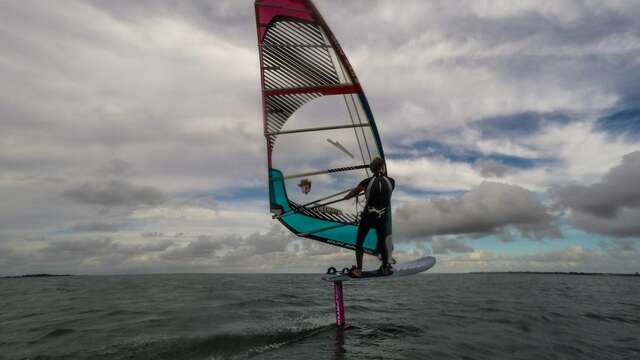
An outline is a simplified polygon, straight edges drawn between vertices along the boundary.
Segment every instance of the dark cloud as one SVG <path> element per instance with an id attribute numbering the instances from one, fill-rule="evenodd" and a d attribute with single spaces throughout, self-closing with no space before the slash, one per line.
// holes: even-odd
<path id="1" fill-rule="evenodd" d="M 111 238 L 105 237 L 100 238 L 52 241 L 39 251 L 45 255 L 45 260 L 65 258 L 71 258 L 79 262 L 81 262 L 90 258 L 100 256 L 108 257 L 114 255 L 124 255 L 124 259 L 149 253 L 161 252 L 173 245 L 172 241 L 165 240 L 152 243 L 142 244 L 127 244 L 120 241 L 116 241 Z"/>
<path id="2" fill-rule="evenodd" d="M 109 233 L 118 232 L 122 224 L 118 224 L 106 222 L 95 221 L 90 223 L 78 224 L 72 226 L 71 230 L 75 232 L 105 232 Z"/>
<path id="3" fill-rule="evenodd" d="M 126 243 L 122 241 L 117 241 L 109 237 L 99 237 L 97 238 L 81 238 L 66 240 L 51 240 L 42 248 L 35 252 L 31 251 L 20 251 L 20 255 L 25 259 L 25 263 L 21 265 L 22 271 L 53 272 L 89 273 L 102 272 L 122 272 L 134 268 L 141 258 L 148 256 L 155 256 L 173 245 L 172 241 L 164 240 L 151 243 Z"/>
<path id="4" fill-rule="evenodd" d="M 601 248 L 605 250 L 616 254 L 625 253 L 640 253 L 640 242 L 638 239 L 624 238 L 613 238 L 611 239 L 604 240 L 599 243 Z"/>
<path id="5" fill-rule="evenodd" d="M 175 244 L 173 241 L 167 240 L 161 240 L 152 243 L 136 244 L 118 244 L 116 251 L 119 254 L 126 255 L 127 258 L 130 257 L 143 255 L 148 254 L 161 252 L 166 250 Z"/>
<path id="6" fill-rule="evenodd" d="M 281 252 L 286 250 L 288 245 L 293 239 L 292 235 L 284 233 L 280 226 L 273 225 L 267 233 L 255 233 L 248 236 L 242 240 L 242 244 L 246 246 L 250 246 L 255 249 L 254 254 L 259 255 L 275 252 Z"/>
<path id="7" fill-rule="evenodd" d="M 219 203 L 216 198 L 212 195 L 208 194 L 197 194 L 195 195 L 190 195 L 180 199 L 176 204 L 178 206 L 187 206 L 206 209 L 217 210 L 220 208 Z M 261 193 L 264 194 L 264 192 Z"/>
<path id="8" fill-rule="evenodd" d="M 152 238 L 163 237 L 165 236 L 163 232 L 146 232 L 141 234 L 141 236 L 144 238 Z"/>
<path id="9" fill-rule="evenodd" d="M 90 258 L 100 255 L 104 255 L 115 249 L 115 242 L 110 238 L 104 237 L 103 238 L 76 240 L 61 240 L 51 241 L 43 248 L 40 251 L 46 261 L 61 261 L 63 260 L 75 263 L 79 263 Z"/>
<path id="10" fill-rule="evenodd" d="M 218 250 L 222 249 L 223 245 L 221 242 L 213 241 L 207 237 L 201 237 L 196 240 L 189 242 L 186 246 L 172 249 L 166 252 L 162 253 L 161 258 L 163 259 L 176 261 L 177 260 L 193 260 L 207 258 L 212 258 Z"/>
<path id="11" fill-rule="evenodd" d="M 434 235 L 455 234 L 501 234 L 510 226 L 516 227 L 525 237 L 536 239 L 552 236 L 561 236 L 552 222 L 552 218 L 547 208 L 531 193 L 525 189 L 517 186 L 491 182 L 483 182 L 460 197 L 452 198 L 435 198 L 401 205 L 396 211 L 394 219 L 394 233 L 400 238 L 406 238 L 417 239 L 430 237 Z"/>
<path id="12" fill-rule="evenodd" d="M 15 252 L 13 249 L 5 246 L 0 246 L 0 261 L 4 262 L 12 256 Z"/>
<path id="13" fill-rule="evenodd" d="M 166 197 L 159 189 L 149 186 L 138 186 L 122 180 L 112 180 L 103 182 L 86 183 L 76 188 L 67 190 L 62 193 L 63 196 L 83 204 L 98 205 L 107 207 L 144 205 L 155 206 L 161 204 L 166 201 Z"/>
<path id="14" fill-rule="evenodd" d="M 514 171 L 514 169 L 498 161 L 491 159 L 478 159 L 474 164 L 474 168 L 484 177 L 503 177 L 509 173 Z"/>
<path id="15" fill-rule="evenodd" d="M 308 256 L 316 256 L 329 255 L 339 253 L 340 249 L 334 246 L 327 244 L 315 241 L 303 240 L 300 246 L 297 251 L 301 252 Z"/>
<path id="16" fill-rule="evenodd" d="M 604 175 L 600 181 L 590 185 L 583 185 L 574 183 L 553 188 L 549 192 L 558 207 L 571 210 L 568 218 L 575 226 L 586 231 L 619 237 L 640 237 L 640 180 L 640 151 L 635 151 L 624 156 L 620 164 L 613 167 Z"/>
<path id="17" fill-rule="evenodd" d="M 589 232 L 618 237 L 640 237 L 640 209 L 633 209 L 625 208 L 618 211 L 615 217 L 604 217 L 580 212 L 580 211 L 571 212 L 569 219 L 572 224 L 580 229 Z"/>
<path id="18" fill-rule="evenodd" d="M 590 185 L 570 184 L 556 187 L 550 190 L 551 196 L 555 198 L 557 204 L 575 211 L 598 217 L 614 219 L 623 208 L 636 208 L 640 207 L 640 160 L 640 150 L 628 154 L 623 157 L 621 164 L 613 167 L 604 175 L 600 181 Z"/>
<path id="19" fill-rule="evenodd" d="M 473 252 L 474 250 L 472 247 L 461 240 L 456 238 L 449 238 L 435 237 L 431 242 L 431 247 L 434 254 L 464 253 Z"/>
<path id="20" fill-rule="evenodd" d="M 106 163 L 100 170 L 101 175 L 110 176 L 120 177 L 124 175 L 128 172 L 132 170 L 133 164 L 130 163 L 121 159 L 113 159 Z"/>

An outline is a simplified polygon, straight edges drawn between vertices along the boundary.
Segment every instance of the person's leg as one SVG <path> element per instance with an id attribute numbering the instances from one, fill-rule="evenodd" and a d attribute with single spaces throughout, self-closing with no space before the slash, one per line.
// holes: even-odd
<path id="1" fill-rule="evenodd" d="M 378 241 L 377 246 L 377 250 L 381 255 L 383 268 L 386 268 L 389 263 L 388 255 L 388 251 L 386 242 L 386 238 L 385 223 L 380 221 L 375 227 L 377 235 Z"/>
<path id="2" fill-rule="evenodd" d="M 362 270 L 363 254 L 364 254 L 363 247 L 364 241 L 369 230 L 370 226 L 367 218 L 363 217 L 360 222 L 357 232 L 356 251 L 356 266 L 358 270 Z"/>

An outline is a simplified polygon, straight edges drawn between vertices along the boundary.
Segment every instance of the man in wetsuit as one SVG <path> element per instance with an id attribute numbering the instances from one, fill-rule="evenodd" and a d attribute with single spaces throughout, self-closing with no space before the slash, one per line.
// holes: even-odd
<path id="1" fill-rule="evenodd" d="M 377 251 L 381 256 L 382 264 L 380 271 L 383 275 L 387 275 L 391 273 L 391 267 L 389 263 L 389 253 L 386 242 L 387 232 L 387 221 L 390 210 L 390 204 L 391 194 L 396 185 L 394 179 L 386 176 L 385 164 L 383 159 L 377 157 L 370 163 L 370 169 L 374 175 L 360 182 L 358 186 L 349 192 L 344 198 L 347 199 L 354 197 L 361 192 L 365 192 L 366 202 L 364 210 L 362 211 L 357 233 L 356 252 L 356 259 L 357 265 L 352 268 L 351 275 L 359 278 L 362 274 L 363 246 L 365 238 L 370 229 L 375 229 L 378 238 Z"/>

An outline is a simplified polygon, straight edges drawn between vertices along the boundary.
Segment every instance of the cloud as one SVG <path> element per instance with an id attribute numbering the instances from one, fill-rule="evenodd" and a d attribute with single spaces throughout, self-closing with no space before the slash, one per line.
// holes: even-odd
<path id="1" fill-rule="evenodd" d="M 452 271 L 456 272 L 475 271 L 607 271 L 613 267 L 606 262 L 606 258 L 603 253 L 597 252 L 578 245 L 573 245 L 560 249 L 531 254 L 503 254 L 491 251 L 481 250 L 460 254 L 448 255 L 440 255 L 439 260 L 439 271 Z M 629 259 L 625 259 L 623 266 L 628 269 L 630 264 Z"/>
<path id="2" fill-rule="evenodd" d="M 474 252 L 474 250 L 472 247 L 465 243 L 461 240 L 456 238 L 449 238 L 435 237 L 431 242 L 431 247 L 434 254 L 464 253 Z"/>
<path id="3" fill-rule="evenodd" d="M 521 232 L 524 237 L 536 239 L 547 237 L 560 236 L 559 232 L 554 226 L 548 209 L 527 190 L 518 186 L 492 182 L 483 182 L 460 197 L 444 198 L 434 198 L 423 201 L 407 203 L 399 207 L 395 213 L 394 234 L 401 238 L 417 239 L 430 237 L 435 235 L 456 234 L 498 234 L 507 231 L 509 226 L 513 226 Z"/>
<path id="4" fill-rule="evenodd" d="M 254 257 L 259 257 L 265 255 L 287 251 L 288 245 L 295 239 L 291 234 L 287 233 L 278 225 L 273 225 L 267 232 L 255 232 L 242 237 L 234 234 L 221 236 L 203 235 L 198 236 L 196 240 L 190 241 L 184 246 L 173 248 L 161 254 L 161 258 L 167 260 L 194 261 L 198 261 L 202 259 L 209 259 L 214 261 L 211 265 L 220 264 L 232 264 L 240 262 L 244 262 Z"/>
<path id="5" fill-rule="evenodd" d="M 118 243 L 117 246 L 116 252 L 120 254 L 126 255 L 129 257 L 144 255 L 151 253 L 155 253 L 164 251 L 173 246 L 175 242 L 170 240 L 161 240 L 154 242 L 150 243 L 132 244 L 124 244 Z"/>
<path id="6" fill-rule="evenodd" d="M 121 225 L 113 223 L 96 221 L 88 223 L 81 224 L 77 224 L 71 227 L 71 231 L 76 232 L 108 232 L 112 233 L 118 231 Z"/>
<path id="7" fill-rule="evenodd" d="M 574 245 L 561 250 L 552 251 L 539 254 L 530 254 L 521 256 L 521 259 L 526 262 L 535 263 L 556 263 L 561 264 L 582 263 L 586 263 L 594 258 L 595 255 L 593 251 L 578 245 Z"/>
<path id="8" fill-rule="evenodd" d="M 603 176 L 602 180 L 591 185 L 570 184 L 556 187 L 551 193 L 560 205 L 586 214 L 594 215 L 599 217 L 614 218 L 620 210 L 626 207 L 632 208 L 640 207 L 640 165 L 640 151 L 627 154 L 623 158 L 621 164 L 613 167 Z"/>
<path id="9" fill-rule="evenodd" d="M 3 267 L 0 271 L 14 273 L 21 271 L 25 273 L 42 272 L 83 273 L 125 272 L 129 269 L 134 269 L 141 264 L 149 264 L 158 255 L 173 245 L 173 241 L 163 240 L 150 243 L 131 243 L 124 240 L 115 240 L 110 237 L 98 237 L 92 238 L 78 237 L 73 239 L 63 240 L 44 239 L 44 245 L 38 248 L 23 248 L 19 246 L 14 246 L 13 250 L 16 255 L 23 259 L 23 262 L 13 267 Z"/>
<path id="10" fill-rule="evenodd" d="M 44 257 L 45 261 L 69 261 L 73 263 L 79 263 L 93 257 L 107 254 L 116 246 L 112 238 L 104 237 L 99 238 L 78 240 L 58 240 L 48 242 L 45 247 L 40 250 L 40 252 Z"/>
<path id="11" fill-rule="evenodd" d="M 585 231 L 589 232 L 618 237 L 640 237 L 640 224 L 638 220 L 640 217 L 640 209 L 633 209 L 625 208 L 618 211 L 615 217 L 604 217 L 576 211 L 569 214 L 569 221 L 575 226 Z"/>
<path id="12" fill-rule="evenodd" d="M 250 246 L 254 248 L 254 254 L 259 255 L 275 252 L 281 252 L 286 250 L 288 245 L 295 237 L 288 233 L 284 233 L 280 225 L 272 225 L 269 231 L 265 233 L 254 233 L 242 239 L 241 243 L 246 246 Z"/>
<path id="13" fill-rule="evenodd" d="M 81 263 L 91 259 L 101 257 L 106 259 L 114 257 L 119 257 L 121 261 L 125 261 L 129 258 L 146 254 L 160 252 L 165 250 L 174 244 L 172 241 L 164 240 L 151 243 L 133 244 L 116 241 L 110 237 L 99 237 L 95 238 L 79 238 L 71 240 L 55 240 L 47 242 L 45 246 L 38 251 L 43 257 L 40 259 L 44 261 L 52 261 L 69 260 L 77 263 Z"/>
<path id="14" fill-rule="evenodd" d="M 100 169 L 99 173 L 104 176 L 111 176 L 120 177 L 131 171 L 133 168 L 133 164 L 124 160 L 115 158 L 111 160 L 104 164 L 102 168 Z"/>
<path id="15" fill-rule="evenodd" d="M 640 252 L 640 242 L 638 239 L 624 238 L 613 238 L 602 241 L 599 245 L 605 250 L 616 254 L 630 253 L 638 255 Z"/>
<path id="16" fill-rule="evenodd" d="M 201 237 L 196 240 L 189 242 L 186 246 L 173 249 L 166 252 L 161 255 L 162 259 L 177 261 L 201 259 L 204 258 L 212 258 L 218 250 L 222 248 L 222 243 L 214 241 L 206 237 Z"/>
<path id="17" fill-rule="evenodd" d="M 569 217 L 577 227 L 589 231 L 616 236 L 640 236 L 640 226 L 637 221 L 640 215 L 640 160 L 640 150 L 624 155 L 620 164 L 613 167 L 598 181 L 590 185 L 583 185 L 574 183 L 557 186 L 549 191 L 558 206 L 571 210 Z"/>
<path id="18" fill-rule="evenodd" d="M 82 204 L 96 205 L 108 207 L 145 205 L 154 206 L 161 204 L 166 201 L 165 195 L 157 188 L 150 186 L 138 186 L 123 180 L 110 180 L 103 182 L 86 183 L 75 188 L 64 191 L 62 195 L 75 201 Z"/>
<path id="19" fill-rule="evenodd" d="M 478 159 L 474 164 L 474 166 L 483 177 L 502 177 L 511 172 L 515 170 L 514 169 L 498 161 L 491 159 Z"/>
<path id="20" fill-rule="evenodd" d="M 154 238 L 163 237 L 166 235 L 162 232 L 145 232 L 140 235 L 144 238 Z"/>

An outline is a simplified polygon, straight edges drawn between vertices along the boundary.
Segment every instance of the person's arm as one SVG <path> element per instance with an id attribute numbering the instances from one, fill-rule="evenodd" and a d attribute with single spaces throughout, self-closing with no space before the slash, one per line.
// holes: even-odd
<path id="1" fill-rule="evenodd" d="M 363 185 L 364 181 L 363 181 L 355 188 L 350 191 L 344 198 L 346 200 L 354 197 L 360 193 L 366 190 L 366 186 Z"/>
<path id="2" fill-rule="evenodd" d="M 362 191 L 360 187 L 361 186 L 358 186 L 350 191 L 347 195 L 345 195 L 344 199 L 346 200 L 354 197 Z"/>

